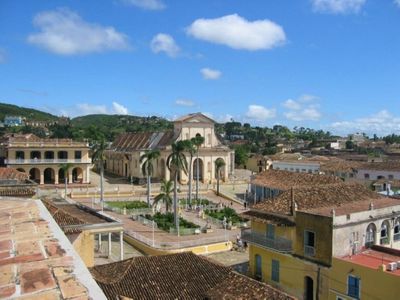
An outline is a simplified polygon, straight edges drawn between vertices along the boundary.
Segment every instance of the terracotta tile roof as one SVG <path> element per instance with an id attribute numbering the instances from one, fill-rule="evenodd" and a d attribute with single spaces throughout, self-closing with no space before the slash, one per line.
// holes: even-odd
<path id="1" fill-rule="evenodd" d="M 323 208 L 331 209 L 332 208 L 338 209 L 342 207 L 346 208 L 351 203 L 367 201 L 365 203 L 370 203 L 371 201 L 378 202 L 385 198 L 357 183 L 339 183 L 337 184 L 333 184 L 316 186 L 298 187 L 285 191 L 275 198 L 265 200 L 255 205 L 253 209 L 262 211 L 287 215 L 291 215 L 292 192 L 293 194 L 293 198 L 297 206 L 297 211 L 308 211 L 316 213 L 320 210 L 325 214 L 331 211 Z"/>
<path id="2" fill-rule="evenodd" d="M 143 150 L 148 149 L 161 148 L 171 144 L 175 137 L 173 131 L 166 131 L 164 132 L 146 132 L 128 133 L 124 133 L 118 136 L 112 144 L 110 148 L 115 151 L 124 151 Z"/>
<path id="3" fill-rule="evenodd" d="M 263 223 L 272 223 L 278 225 L 290 226 L 294 226 L 295 224 L 294 220 L 292 217 L 273 214 L 258 210 L 250 210 L 241 214 L 242 217 L 245 218 L 255 221 Z"/>
<path id="4" fill-rule="evenodd" d="M 213 300 L 218 292 L 218 299 L 224 299 L 225 295 L 229 298 L 234 291 L 237 299 L 252 299 L 253 289 L 257 290 L 260 295 L 264 295 L 264 299 L 293 299 L 291 298 L 273 298 L 280 292 L 263 283 L 259 283 L 238 274 L 228 267 L 217 264 L 206 258 L 198 256 L 190 252 L 159 256 L 145 257 L 138 257 L 110 264 L 96 266 L 90 269 L 93 276 L 109 299 L 114 299 L 118 296 L 136 299 L 207 299 L 207 295 Z M 229 285 L 230 280 L 240 285 L 233 291 Z"/>
<path id="5" fill-rule="evenodd" d="M 214 300 L 218 300 L 222 299 L 227 300 L 246 300 L 250 299 L 255 300 L 286 300 L 295 299 L 295 298 L 279 290 L 242 275 L 237 273 L 232 272 L 228 276 L 224 281 L 217 285 L 207 292 L 206 299 Z"/>
<path id="6" fill-rule="evenodd" d="M 11 180 L 24 181 L 28 179 L 29 179 L 29 175 L 23 172 L 21 172 L 13 168 L 0 168 L 0 181 L 5 180 Z"/>
<path id="7" fill-rule="evenodd" d="M 382 162 L 366 163 L 362 164 L 357 168 L 360 170 L 370 170 L 387 171 L 391 171 L 400 172 L 400 161 L 389 161 L 387 162 Z"/>
<path id="8" fill-rule="evenodd" d="M 84 264 L 67 239 L 56 224 L 46 209 L 39 200 L 14 198 L 0 201 L 0 298 L 21 299 L 70 299 L 74 298 L 86 299 L 90 298 L 97 299 L 105 299 L 104 295 L 88 271 Z"/>
<path id="9" fill-rule="evenodd" d="M 353 161 L 348 161 L 340 159 L 333 159 L 328 161 L 322 162 L 320 162 L 321 167 L 320 168 L 321 171 L 342 172 L 353 172 L 363 164 L 361 162 Z"/>
<path id="10" fill-rule="evenodd" d="M 340 178 L 333 176 L 322 175 L 316 174 L 300 173 L 278 170 L 274 170 L 270 169 L 255 176 L 255 177 L 250 183 L 271 188 L 283 191 L 289 189 L 293 187 L 310 186 L 322 185 L 331 184 L 342 182 Z"/>

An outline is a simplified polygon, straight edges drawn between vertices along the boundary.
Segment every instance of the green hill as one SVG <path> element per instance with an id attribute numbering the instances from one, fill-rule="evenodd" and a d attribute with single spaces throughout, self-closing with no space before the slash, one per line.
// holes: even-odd
<path id="1" fill-rule="evenodd" d="M 49 113 L 44 112 L 34 109 L 30 108 L 20 107 L 15 105 L 3 103 L 0 103 L 0 121 L 3 121 L 5 116 L 19 116 L 24 117 L 28 120 L 45 121 L 50 121 L 58 119 L 58 117 Z"/>

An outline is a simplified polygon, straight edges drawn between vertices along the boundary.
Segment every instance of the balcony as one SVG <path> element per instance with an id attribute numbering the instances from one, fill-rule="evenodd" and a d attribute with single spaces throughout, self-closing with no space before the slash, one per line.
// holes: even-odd
<path id="1" fill-rule="evenodd" d="M 292 241 L 284 238 L 279 237 L 275 237 L 274 239 L 267 238 L 266 234 L 256 233 L 257 232 L 252 232 L 251 229 L 244 229 L 241 234 L 242 240 L 246 241 L 246 242 L 254 244 L 260 246 L 264 248 L 270 249 L 278 252 L 287 253 L 292 251 Z"/>
<path id="2" fill-rule="evenodd" d="M 6 161 L 5 159 L 5 164 L 10 165 L 18 165 L 37 164 L 62 164 L 66 163 L 79 164 L 86 164 L 91 163 L 91 159 L 7 159 Z"/>

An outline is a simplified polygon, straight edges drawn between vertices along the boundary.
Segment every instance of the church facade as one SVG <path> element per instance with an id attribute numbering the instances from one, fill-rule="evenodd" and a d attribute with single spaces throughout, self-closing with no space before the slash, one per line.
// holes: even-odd
<path id="1" fill-rule="evenodd" d="M 155 132 L 125 133 L 121 135 L 114 141 L 109 150 L 106 151 L 106 162 L 105 167 L 106 171 L 123 177 L 141 181 L 145 178 L 141 170 L 140 158 L 147 150 L 158 149 L 162 155 L 153 163 L 154 167 L 154 173 L 153 177 L 156 179 L 172 179 L 169 171 L 166 165 L 167 158 L 171 153 L 171 143 L 182 140 L 188 140 L 200 135 L 204 138 L 204 142 L 199 149 L 199 160 L 194 155 L 192 164 L 193 178 L 196 178 L 196 165 L 199 164 L 199 180 L 204 183 L 212 183 L 216 181 L 216 174 L 215 161 L 220 158 L 224 160 L 225 165 L 221 171 L 221 180 L 227 181 L 230 175 L 234 174 L 234 151 L 223 144 L 215 132 L 215 122 L 211 119 L 203 114 L 199 113 L 194 113 L 182 117 L 174 121 L 174 129 L 169 131 Z M 184 184 L 188 182 L 188 175 L 183 172 L 179 176 L 180 182 Z M 185 153 L 189 167 L 190 157 L 189 153 Z"/>

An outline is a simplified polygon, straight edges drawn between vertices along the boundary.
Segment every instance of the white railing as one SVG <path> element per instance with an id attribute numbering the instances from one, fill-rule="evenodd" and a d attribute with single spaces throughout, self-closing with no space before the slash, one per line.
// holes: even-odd
<path id="1" fill-rule="evenodd" d="M 124 233 L 133 238 L 139 241 L 155 248 L 162 249 L 176 249 L 193 247 L 197 246 L 223 242 L 228 242 L 224 235 L 206 238 L 202 238 L 190 240 L 181 241 L 177 242 L 159 241 L 148 238 L 136 232 L 127 229 Z"/>
<path id="2" fill-rule="evenodd" d="M 5 164 L 53 164 L 72 163 L 76 164 L 83 163 L 91 163 L 91 159 L 7 159 L 6 161 L 5 159 Z"/>

